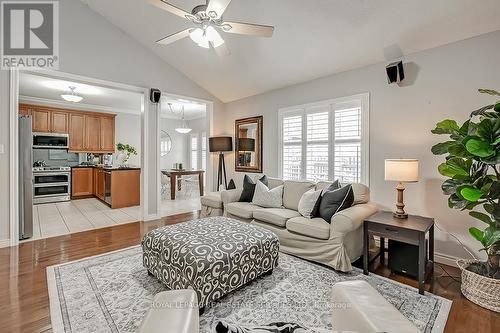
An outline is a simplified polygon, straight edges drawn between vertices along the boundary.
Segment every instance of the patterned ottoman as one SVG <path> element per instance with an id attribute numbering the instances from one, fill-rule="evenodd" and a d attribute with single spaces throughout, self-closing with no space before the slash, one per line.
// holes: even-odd
<path id="1" fill-rule="evenodd" d="M 211 217 L 163 227 L 148 232 L 142 240 L 143 258 L 143 264 L 147 271 L 172 290 L 179 289 L 194 289 L 197 294 L 199 307 L 203 308 L 211 302 L 216 300 L 264 274 L 271 273 L 278 263 L 279 240 L 275 234 L 260 227 L 225 217 Z"/>

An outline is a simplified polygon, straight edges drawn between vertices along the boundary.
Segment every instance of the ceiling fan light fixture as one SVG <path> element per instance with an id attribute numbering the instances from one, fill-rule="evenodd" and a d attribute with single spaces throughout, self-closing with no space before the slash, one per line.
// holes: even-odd
<path id="1" fill-rule="evenodd" d="M 214 27 L 209 26 L 204 29 L 198 28 L 192 30 L 189 34 L 191 39 L 199 46 L 205 48 L 209 48 L 211 43 L 216 48 L 224 43 L 223 39 L 219 33 Z"/>
<path id="2" fill-rule="evenodd" d="M 67 101 L 77 103 L 84 99 L 82 98 L 84 97 L 75 94 L 75 91 L 74 91 L 76 88 L 72 86 L 69 87 L 69 88 L 71 92 L 69 93 L 61 94 L 60 97 Z"/>

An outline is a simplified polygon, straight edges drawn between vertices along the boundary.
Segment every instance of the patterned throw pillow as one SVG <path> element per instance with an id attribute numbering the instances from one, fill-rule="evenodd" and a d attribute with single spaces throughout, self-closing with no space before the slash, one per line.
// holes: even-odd
<path id="1" fill-rule="evenodd" d="M 254 194 L 256 184 L 255 183 L 248 175 L 245 175 L 244 178 L 243 185 L 243 189 L 240 197 L 239 202 L 252 202 L 252 201 Z M 268 185 L 268 181 L 266 176 L 265 175 L 258 180 L 267 186 Z"/>
<path id="2" fill-rule="evenodd" d="M 303 216 L 307 218 L 313 218 L 312 213 L 320 196 L 322 192 L 322 190 L 317 190 L 311 189 L 303 194 L 299 202 L 298 207 L 298 212 Z"/>
<path id="3" fill-rule="evenodd" d="M 354 194 L 351 183 L 339 189 L 332 191 L 328 191 L 323 194 L 320 205 L 320 210 L 319 208 L 320 215 L 326 222 L 331 223 L 331 219 L 333 215 L 344 209 L 351 207 L 354 201 Z"/>
<path id="4" fill-rule="evenodd" d="M 267 208 L 281 208 L 283 201 L 283 190 L 284 186 L 283 185 L 270 189 L 260 181 L 258 181 L 255 187 L 254 195 L 252 200 L 252 204 Z"/>
<path id="5" fill-rule="evenodd" d="M 284 323 L 282 322 L 272 323 L 264 326 L 252 328 L 248 328 L 240 326 L 241 325 L 230 324 L 224 321 L 219 321 L 215 328 L 215 333 L 305 333 L 312 332 L 297 324 L 291 323 Z"/>

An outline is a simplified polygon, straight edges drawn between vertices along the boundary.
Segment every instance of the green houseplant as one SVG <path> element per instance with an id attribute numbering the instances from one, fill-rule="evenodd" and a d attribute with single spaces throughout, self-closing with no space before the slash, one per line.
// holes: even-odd
<path id="1" fill-rule="evenodd" d="M 448 178 L 442 185 L 443 193 L 449 196 L 447 205 L 451 208 L 469 211 L 470 216 L 484 223 L 484 228 L 469 227 L 469 234 L 482 244 L 480 250 L 486 251 L 488 258 L 486 262 L 476 262 L 469 265 L 467 269 L 483 276 L 495 279 L 500 279 L 499 261 L 500 257 L 500 206 L 499 202 L 500 188 L 500 101 L 496 101 L 471 113 L 469 118 L 461 126 L 455 120 L 447 119 L 438 123 L 431 133 L 443 135 L 449 135 L 450 140 L 432 146 L 432 153 L 436 155 L 446 155 L 445 162 L 441 163 L 438 168 L 440 174 Z M 500 99 L 500 93 L 496 91 L 487 89 L 479 89 L 480 93 L 487 94 Z"/>
<path id="2" fill-rule="evenodd" d="M 115 146 L 117 147 L 117 151 L 123 154 L 124 154 L 123 160 L 122 161 L 123 165 L 128 165 L 128 162 L 132 154 L 133 155 L 137 155 L 137 151 L 136 151 L 135 147 L 132 146 L 128 144 L 119 143 Z"/>

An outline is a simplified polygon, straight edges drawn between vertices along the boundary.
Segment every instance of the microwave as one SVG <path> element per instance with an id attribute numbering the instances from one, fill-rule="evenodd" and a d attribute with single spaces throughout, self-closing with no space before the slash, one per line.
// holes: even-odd
<path id="1" fill-rule="evenodd" d="M 69 149 L 69 134 L 53 133 L 38 133 L 34 132 L 33 135 L 33 148 L 38 149 L 36 148 L 57 149 Z"/>

